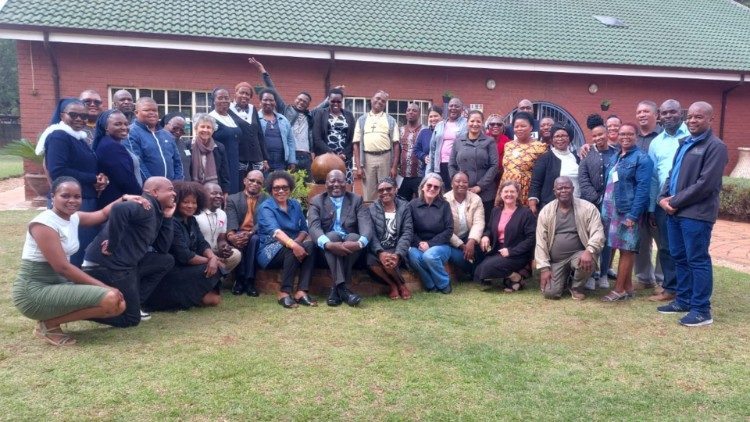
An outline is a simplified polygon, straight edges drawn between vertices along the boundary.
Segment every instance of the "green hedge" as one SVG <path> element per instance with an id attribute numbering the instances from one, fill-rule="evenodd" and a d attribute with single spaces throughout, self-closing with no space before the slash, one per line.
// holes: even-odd
<path id="1" fill-rule="evenodd" d="M 750 221 L 750 179 L 724 177 L 723 182 L 722 191 L 720 197 L 720 215 L 726 218 Z"/>

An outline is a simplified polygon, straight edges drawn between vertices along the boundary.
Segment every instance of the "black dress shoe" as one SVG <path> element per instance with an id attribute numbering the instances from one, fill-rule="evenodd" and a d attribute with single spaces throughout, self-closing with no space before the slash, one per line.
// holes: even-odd
<path id="1" fill-rule="evenodd" d="M 341 300 L 347 303 L 347 305 L 354 307 L 360 304 L 362 299 L 359 295 L 355 294 L 348 290 L 343 283 L 338 287 L 339 292 L 339 296 Z"/>
<path id="2" fill-rule="evenodd" d="M 424 290 L 428 293 L 434 293 L 438 292 L 438 289 L 435 287 L 434 287 Z"/>
<path id="3" fill-rule="evenodd" d="M 331 291 L 327 300 L 327 305 L 333 307 L 341 305 L 342 301 L 340 297 L 339 298 L 338 290 L 336 286 L 332 287 Z"/>
<path id="4" fill-rule="evenodd" d="M 306 293 L 305 295 L 297 299 L 296 300 L 297 303 L 301 305 L 308 306 L 317 306 L 318 302 Z"/>
<path id="5" fill-rule="evenodd" d="M 255 286 L 255 280 L 248 280 L 245 286 L 245 291 L 248 296 L 255 297 L 259 297 L 259 293 Z"/>
<path id="6" fill-rule="evenodd" d="M 246 288 L 245 284 L 238 279 L 239 280 L 236 280 L 231 291 L 233 295 L 241 295 L 245 292 Z"/>
<path id="7" fill-rule="evenodd" d="M 445 294 L 451 294 L 452 292 L 452 288 L 450 284 L 448 286 L 442 289 L 439 289 L 440 293 Z"/>
<path id="8" fill-rule="evenodd" d="M 290 296 L 286 296 L 278 300 L 278 303 L 285 308 L 294 308 L 298 307 L 298 306 L 294 299 Z"/>

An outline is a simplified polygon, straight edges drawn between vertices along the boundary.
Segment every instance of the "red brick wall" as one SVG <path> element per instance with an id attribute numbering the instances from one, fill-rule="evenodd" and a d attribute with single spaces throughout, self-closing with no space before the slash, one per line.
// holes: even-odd
<path id="1" fill-rule="evenodd" d="M 642 99 L 651 99 L 659 103 L 668 98 L 676 98 L 687 108 L 693 101 L 704 100 L 714 105 L 717 111 L 714 126 L 718 133 L 721 92 L 733 83 L 685 80 L 560 74 L 403 65 L 336 61 L 331 76 L 332 85 L 345 84 L 347 95 L 368 97 L 377 89 L 387 90 L 393 98 L 439 100 L 444 90 L 450 90 L 466 103 L 482 103 L 486 113 L 497 112 L 506 113 L 522 98 L 550 101 L 563 107 L 583 125 L 589 113 L 599 111 L 600 101 L 606 97 L 613 102 L 607 114 L 616 113 L 626 121 L 633 120 L 636 103 Z M 84 89 L 91 88 L 100 92 L 105 100 L 108 86 L 132 86 L 169 89 L 208 90 L 218 86 L 232 87 L 236 82 L 244 80 L 254 85 L 260 83 L 260 77 L 243 55 L 114 47 L 54 44 L 58 60 L 62 96 L 76 96 Z M 19 81 L 23 136 L 33 140 L 46 127 L 52 110 L 54 96 L 50 64 L 40 42 L 18 42 Z M 283 97 L 290 100 L 295 92 L 303 89 L 312 93 L 314 103 L 324 97 L 323 84 L 328 62 L 323 60 L 259 57 L 273 77 Z M 729 146 L 731 161 L 726 173 L 732 169 L 737 156 L 736 147 L 749 145 L 746 136 L 750 131 L 750 85 L 732 91 L 728 101 L 725 140 Z M 485 82 L 489 77 L 498 83 L 493 91 L 485 89 Z M 587 88 L 592 82 L 599 86 L 599 93 L 590 95 Z M 32 82 L 31 59 L 33 55 L 34 82 Z M 32 91 L 32 83 L 36 89 L 36 96 Z"/>

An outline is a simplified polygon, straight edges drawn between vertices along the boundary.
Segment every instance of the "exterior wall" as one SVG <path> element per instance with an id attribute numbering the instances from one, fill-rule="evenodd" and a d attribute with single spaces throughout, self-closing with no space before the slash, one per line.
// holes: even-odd
<path id="1" fill-rule="evenodd" d="M 643 99 L 651 99 L 659 103 L 668 98 L 676 98 L 686 109 L 693 101 L 704 100 L 714 105 L 716 112 L 714 128 L 718 133 L 721 92 L 734 84 L 723 82 L 561 74 L 403 65 L 336 61 L 332 67 L 331 85 L 345 84 L 347 96 L 368 97 L 377 89 L 384 89 L 395 99 L 421 99 L 441 102 L 442 93 L 448 89 L 466 103 L 482 103 L 485 113 L 508 113 L 521 98 L 549 101 L 563 107 L 584 126 L 586 117 L 589 113 L 618 114 L 625 121 L 633 121 L 637 102 Z M 57 56 L 62 96 L 77 96 L 82 90 L 91 88 L 101 93 L 106 107 L 108 86 L 131 86 L 153 88 L 193 90 L 210 90 L 218 86 L 231 87 L 240 80 L 259 85 L 261 78 L 243 55 L 101 46 L 84 46 L 68 44 L 53 44 Z M 18 42 L 19 82 L 23 136 L 34 140 L 47 125 L 54 106 L 54 95 L 50 62 L 40 42 Z M 291 100 L 296 92 L 304 89 L 312 94 L 314 104 L 324 96 L 324 81 L 329 61 L 321 60 L 268 57 L 259 57 L 272 76 L 284 98 Z M 750 132 L 750 87 L 746 85 L 733 91 L 729 96 L 725 133 L 731 160 L 726 172 L 730 172 L 737 158 L 737 147 L 749 145 L 744 136 Z M 607 112 L 600 112 L 599 104 L 605 97 L 613 103 Z M 487 78 L 495 79 L 497 86 L 491 91 L 485 88 Z M 587 91 L 592 82 L 600 87 L 594 96 Z"/>

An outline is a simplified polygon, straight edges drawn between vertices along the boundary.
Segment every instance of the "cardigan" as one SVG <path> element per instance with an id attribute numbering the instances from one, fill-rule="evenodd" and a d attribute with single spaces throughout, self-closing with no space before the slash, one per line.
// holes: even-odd
<path id="1" fill-rule="evenodd" d="M 143 191 L 136 177 L 133 158 L 122 143 L 114 139 L 110 135 L 106 135 L 98 142 L 96 153 L 98 157 L 98 163 L 99 171 L 103 172 L 109 179 L 110 183 L 103 191 L 98 199 L 99 206 L 103 207 L 125 194 L 138 195 Z"/>
<path id="2" fill-rule="evenodd" d="M 45 166 L 52 181 L 61 176 L 69 176 L 75 178 L 81 186 L 81 191 L 83 199 L 97 199 L 97 193 L 94 187 L 98 171 L 97 156 L 85 140 L 77 139 L 63 130 L 55 130 L 47 136 L 45 148 Z"/>
<path id="3" fill-rule="evenodd" d="M 532 174 L 532 178 L 529 191 L 529 199 L 538 199 L 537 209 L 540 209 L 555 199 L 554 190 L 554 180 L 560 176 L 562 162 L 554 153 L 551 149 L 539 157 L 533 167 Z M 579 157 L 575 154 L 571 152 L 575 158 L 576 163 L 580 163 Z"/>
<path id="4" fill-rule="evenodd" d="M 497 227 L 499 223 L 503 209 L 502 207 L 496 207 L 492 209 L 490 220 L 490 224 L 484 229 L 484 236 L 490 237 L 491 249 L 486 255 L 497 254 L 501 248 L 507 248 L 509 253 L 509 257 L 516 257 L 523 258 L 529 261 L 533 259 L 534 250 L 536 239 L 536 218 L 528 207 L 521 206 L 516 209 L 505 227 L 503 244 L 501 245 L 498 238 Z"/>
<path id="5" fill-rule="evenodd" d="M 397 240 L 395 252 L 404 262 L 408 257 L 408 250 L 411 244 L 413 233 L 413 224 L 408 202 L 399 198 L 395 198 L 396 210 L 396 234 Z M 386 233 L 386 226 L 384 209 L 380 200 L 376 200 L 368 209 L 372 221 L 373 231 L 373 235 L 369 245 L 370 251 L 376 256 L 384 249 L 379 240 L 384 237 Z"/>

